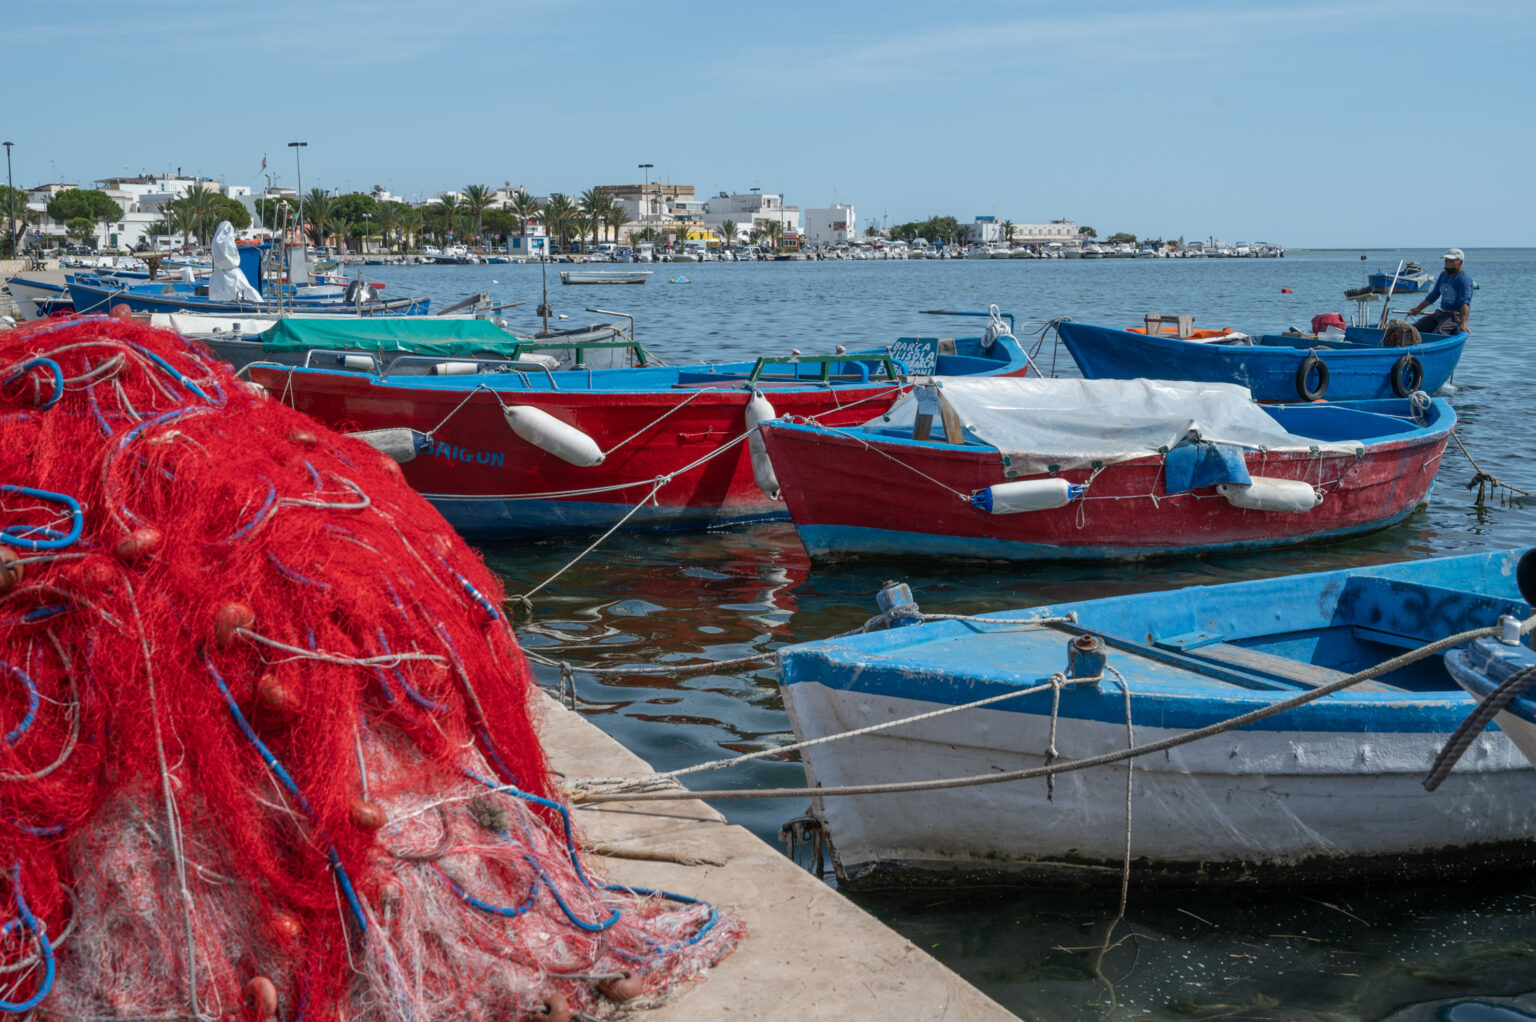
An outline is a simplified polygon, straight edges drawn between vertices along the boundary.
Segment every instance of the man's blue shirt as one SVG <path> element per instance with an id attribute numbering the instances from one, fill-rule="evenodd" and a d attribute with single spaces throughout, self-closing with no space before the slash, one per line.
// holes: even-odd
<path id="1" fill-rule="evenodd" d="M 1469 275 L 1464 268 L 1454 276 L 1443 270 L 1439 274 L 1433 288 L 1425 300 L 1425 304 L 1432 303 L 1439 295 L 1441 308 L 1447 310 L 1459 310 L 1464 304 L 1469 306 L 1472 299 L 1473 285 Z"/>

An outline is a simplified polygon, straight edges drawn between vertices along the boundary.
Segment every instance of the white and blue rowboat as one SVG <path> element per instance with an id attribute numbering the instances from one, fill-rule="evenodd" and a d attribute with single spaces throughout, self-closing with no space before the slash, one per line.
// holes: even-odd
<path id="1" fill-rule="evenodd" d="M 1132 871 L 1137 882 L 1248 884 L 1335 881 L 1442 869 L 1527 868 L 1536 824 L 1536 773 L 1505 734 L 1480 733 L 1436 795 L 1422 787 L 1426 767 L 1474 705 L 1437 656 L 1238 728 L 1132 760 L 1130 819 L 1125 762 L 1038 778 L 935 790 L 812 798 L 813 812 L 826 827 L 839 876 L 848 885 L 993 882 L 1117 883 L 1130 827 Z M 1499 552 L 1118 597 L 912 625 L 781 650 L 783 697 L 798 739 L 811 740 L 1040 686 L 1035 693 L 807 748 L 801 756 L 812 789 L 990 775 L 1043 766 L 1053 739 L 1058 761 L 1112 753 L 1178 735 L 1289 699 L 1433 641 L 1509 616 L 1531 615 L 1515 585 L 1516 552 Z M 1099 647 L 1110 668 L 1068 667 L 1069 643 Z M 1057 704 L 1050 679 L 1067 673 Z"/>
<path id="2" fill-rule="evenodd" d="M 1506 617 L 1499 620 L 1501 633 L 1498 637 L 1476 639 L 1464 649 L 1449 652 L 1444 659 L 1451 676 L 1479 702 L 1478 710 L 1463 726 L 1470 734 L 1493 722 L 1510 737 L 1532 763 L 1536 765 L 1536 655 L 1520 635 L 1520 621 Z M 1526 602 L 1536 605 L 1536 550 L 1522 557 L 1516 572 L 1520 591 Z M 1441 761 L 1437 761 L 1436 768 L 1425 785 L 1434 791 L 1441 782 Z M 1461 754 L 1449 745 L 1441 760 L 1453 763 Z"/>

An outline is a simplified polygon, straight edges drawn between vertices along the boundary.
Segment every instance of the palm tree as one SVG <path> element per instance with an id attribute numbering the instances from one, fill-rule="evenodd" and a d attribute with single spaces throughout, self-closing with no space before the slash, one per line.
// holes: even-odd
<path id="1" fill-rule="evenodd" d="M 401 233 L 402 247 L 405 251 L 410 249 L 412 240 L 418 235 L 423 223 L 423 217 L 420 209 L 407 206 L 400 211 L 399 218 L 399 228 Z"/>
<path id="2" fill-rule="evenodd" d="M 323 246 L 330 228 L 330 224 L 335 208 L 335 199 L 322 188 L 314 188 L 304 199 L 305 226 L 314 244 Z"/>
<path id="3" fill-rule="evenodd" d="M 542 214 L 542 208 L 539 201 L 521 188 L 511 201 L 509 207 L 518 224 L 519 232 L 526 235 L 529 222 L 540 219 Z"/>
<path id="4" fill-rule="evenodd" d="M 188 212 L 191 232 L 199 240 L 211 236 L 211 228 L 217 225 L 209 220 L 218 213 L 217 193 L 196 186 L 174 203 Z"/>
<path id="5" fill-rule="evenodd" d="M 1003 242 L 1011 248 L 1012 245 L 1014 225 L 1011 220 L 1005 220 L 1002 225 L 1003 238 Z"/>
<path id="6" fill-rule="evenodd" d="M 562 193 L 555 192 L 551 194 L 542 211 L 543 220 L 547 230 L 557 237 L 563 249 L 572 227 L 572 220 L 577 209 L 569 198 Z"/>
<path id="7" fill-rule="evenodd" d="M 618 239 L 618 233 L 629 221 L 626 210 L 621 202 L 610 199 L 604 218 L 612 234 L 615 243 Z"/>
<path id="8" fill-rule="evenodd" d="M 602 219 L 598 212 L 593 211 L 580 215 L 575 219 L 583 240 L 583 249 L 587 250 L 585 239 L 589 233 L 593 239 L 594 248 L 599 239 L 598 235 L 602 225 Z"/>
<path id="9" fill-rule="evenodd" d="M 183 247 L 189 243 L 196 222 L 191 212 L 176 202 L 166 204 L 163 210 L 166 229 L 168 233 L 182 235 Z"/>
<path id="10" fill-rule="evenodd" d="M 679 220 L 675 220 L 670 226 L 670 228 L 674 236 L 674 247 L 678 250 L 682 250 L 687 239 L 687 235 L 691 226 L 687 221 Z"/>
<path id="11" fill-rule="evenodd" d="M 771 246 L 777 248 L 779 239 L 782 235 L 784 229 L 782 222 L 775 220 L 770 220 L 763 223 L 763 229 L 765 234 L 769 241 Z"/>
<path id="12" fill-rule="evenodd" d="M 383 236 L 386 251 L 391 251 L 392 234 L 396 231 L 400 224 L 401 208 L 399 204 L 391 202 L 381 203 L 372 221 Z"/>
<path id="13" fill-rule="evenodd" d="M 600 222 L 604 217 L 611 199 L 605 192 L 594 187 L 586 190 L 579 196 L 577 201 L 580 211 L 591 221 L 595 224 Z M 594 225 L 593 232 L 596 241 L 596 232 L 598 228 Z"/>
<path id="14" fill-rule="evenodd" d="M 719 227 L 723 240 L 724 247 L 728 249 L 733 245 L 736 240 L 736 236 L 738 225 L 732 220 L 729 219 L 722 221 Z"/>
<path id="15" fill-rule="evenodd" d="M 429 209 L 437 223 L 439 236 L 452 234 L 455 230 L 461 211 L 458 197 L 452 193 L 443 193 Z"/>
<path id="16" fill-rule="evenodd" d="M 465 212 L 474 219 L 475 235 L 477 241 L 481 237 L 483 230 L 483 213 L 490 203 L 492 196 L 492 191 L 488 186 L 479 184 L 466 185 L 463 194 L 463 201 L 462 206 Z"/>

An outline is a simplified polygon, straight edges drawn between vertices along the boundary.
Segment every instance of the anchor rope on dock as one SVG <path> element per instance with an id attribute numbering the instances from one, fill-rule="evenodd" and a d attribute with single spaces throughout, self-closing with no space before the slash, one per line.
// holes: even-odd
<path id="1" fill-rule="evenodd" d="M 1255 723 L 1412 664 L 1425 658 L 1479 638 L 1497 635 L 1502 631 L 1496 626 L 1464 631 L 1427 644 L 1371 667 L 1279 702 L 1200 728 L 1120 751 L 1019 770 L 930 780 L 818 788 L 782 788 L 731 790 L 687 790 L 621 794 L 596 794 L 579 800 L 584 804 L 593 805 L 611 802 L 783 798 L 846 796 L 903 793 L 961 788 L 1016 781 L 1104 766 L 1171 749 Z M 1536 614 L 1520 623 L 1518 632 L 1523 635 L 1536 631 Z"/>

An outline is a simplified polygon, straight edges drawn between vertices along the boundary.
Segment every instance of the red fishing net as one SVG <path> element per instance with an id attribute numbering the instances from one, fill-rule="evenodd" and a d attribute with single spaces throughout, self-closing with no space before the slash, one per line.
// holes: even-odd
<path id="1" fill-rule="evenodd" d="M 193 343 L 125 320 L 89 317 L 0 333 L 0 1010 L 55 1018 L 508 1019 L 561 1017 L 653 1001 L 729 952 L 743 932 L 734 917 L 681 896 L 608 886 L 584 870 L 533 725 L 529 673 L 500 607 L 499 582 L 374 447 L 333 433 L 254 390 Z"/>

